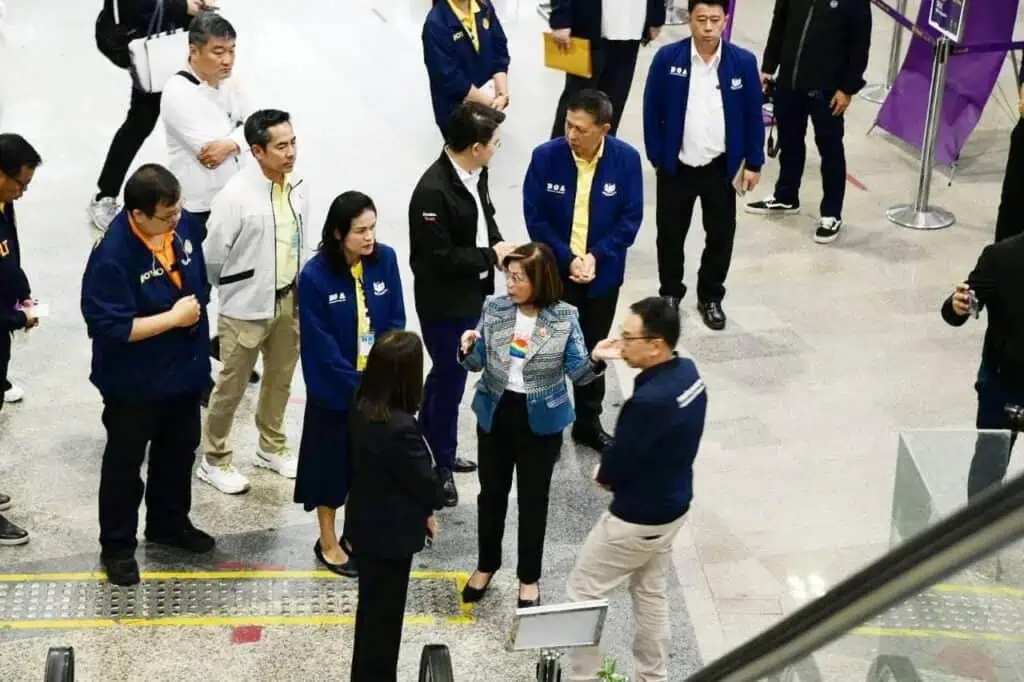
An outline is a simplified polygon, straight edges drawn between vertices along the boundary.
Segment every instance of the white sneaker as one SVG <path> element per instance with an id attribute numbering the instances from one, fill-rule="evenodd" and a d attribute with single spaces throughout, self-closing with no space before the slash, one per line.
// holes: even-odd
<path id="1" fill-rule="evenodd" d="M 94 199 L 89 203 L 88 212 L 89 216 L 95 227 L 101 232 L 105 232 L 120 210 L 119 206 L 116 199 L 108 197 L 104 197 L 99 199 Z"/>
<path id="2" fill-rule="evenodd" d="M 197 477 L 225 494 L 240 494 L 246 492 L 250 486 L 250 482 L 231 464 L 220 465 L 209 463 L 205 456 L 197 471 Z"/>
<path id="3" fill-rule="evenodd" d="M 297 458 L 288 448 L 277 453 L 267 453 L 262 451 L 258 451 L 255 463 L 259 467 L 266 468 L 276 472 L 285 478 L 292 479 L 296 478 L 297 472 Z"/>
<path id="4" fill-rule="evenodd" d="M 3 395 L 3 401 L 6 403 L 16 403 L 22 401 L 24 398 L 24 390 L 20 387 L 12 385 Z"/>

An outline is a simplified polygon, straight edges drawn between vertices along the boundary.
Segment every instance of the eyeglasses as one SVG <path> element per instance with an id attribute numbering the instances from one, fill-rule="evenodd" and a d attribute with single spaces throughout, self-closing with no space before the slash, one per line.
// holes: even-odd
<path id="1" fill-rule="evenodd" d="M 651 336 L 635 336 L 624 333 L 620 333 L 620 340 L 623 342 L 635 341 L 640 340 L 653 340 L 659 337 Z"/>
<path id="2" fill-rule="evenodd" d="M 164 223 L 170 225 L 172 225 L 177 222 L 180 218 L 183 210 L 179 209 L 168 216 L 160 216 L 154 214 L 153 219 Z"/>
<path id="3" fill-rule="evenodd" d="M 21 181 L 18 177 L 14 176 L 8 176 L 13 182 L 19 186 L 21 191 L 26 192 L 31 182 L 32 181 Z"/>
<path id="4" fill-rule="evenodd" d="M 520 284 L 528 282 L 528 278 L 525 274 L 519 273 L 509 273 L 506 275 L 506 279 L 511 282 L 516 284 Z"/>

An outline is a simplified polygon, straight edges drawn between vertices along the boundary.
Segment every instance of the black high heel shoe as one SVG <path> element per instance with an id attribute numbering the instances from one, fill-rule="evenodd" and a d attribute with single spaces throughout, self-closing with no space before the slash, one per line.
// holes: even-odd
<path id="1" fill-rule="evenodd" d="M 540 590 L 538 585 L 538 593 L 537 598 L 532 600 L 524 599 L 521 596 L 518 598 L 517 606 L 519 609 L 535 607 L 539 606 L 541 602 Z M 521 587 L 520 589 L 520 595 L 521 595 Z"/>
<path id="2" fill-rule="evenodd" d="M 358 571 L 354 557 L 350 554 L 347 561 L 341 564 L 330 563 L 323 554 L 319 538 L 314 545 L 314 553 L 318 561 L 320 562 L 331 572 L 345 577 L 354 578 L 358 578 Z"/>
<path id="3" fill-rule="evenodd" d="M 470 586 L 467 582 L 462 591 L 462 601 L 467 604 L 479 602 L 485 595 L 494 577 L 494 573 L 491 573 L 485 585 L 481 588 L 477 588 Z"/>

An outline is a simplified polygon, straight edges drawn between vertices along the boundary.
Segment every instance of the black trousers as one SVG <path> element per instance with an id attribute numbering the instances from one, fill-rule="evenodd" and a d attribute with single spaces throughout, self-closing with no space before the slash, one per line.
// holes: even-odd
<path id="1" fill-rule="evenodd" d="M 589 298 L 589 286 L 563 280 L 563 299 L 578 309 L 581 326 L 588 351 L 591 351 L 598 342 L 608 337 L 613 323 L 619 294 L 619 289 L 595 298 Z M 603 375 L 587 385 L 574 385 L 576 422 L 579 427 L 587 428 L 595 424 L 603 410 L 603 401 L 605 394 L 605 379 Z"/>
<path id="2" fill-rule="evenodd" d="M 1011 425 L 1005 410 L 1007 405 L 1024 406 L 1024 386 L 1013 384 L 992 370 L 982 362 L 975 387 L 978 398 L 976 426 L 979 430 L 1008 430 Z M 1010 460 L 1012 443 L 1008 444 L 1004 434 L 979 434 L 976 439 L 975 450 L 968 473 L 968 500 L 992 487 L 1001 484 L 1007 472 Z"/>
<path id="3" fill-rule="evenodd" d="M 479 551 L 478 570 L 491 574 L 500 569 L 502 561 L 502 545 L 510 490 L 514 471 L 516 474 L 519 505 L 518 548 L 518 579 L 526 585 L 540 581 L 550 486 L 554 467 L 562 442 L 562 434 L 535 435 L 528 424 L 526 395 L 506 391 L 499 402 L 490 433 L 486 433 L 478 425 L 478 474 L 481 490 L 478 496 L 478 539 Z"/>
<path id="4" fill-rule="evenodd" d="M 705 244 L 698 273 L 697 288 L 698 299 L 703 302 L 722 300 L 725 294 L 725 280 L 730 266 L 736 228 L 736 194 L 727 173 L 725 156 L 721 155 L 704 167 L 692 167 L 679 163 L 674 175 L 659 170 L 657 174 L 657 256 L 661 296 L 684 298 L 686 291 L 684 276 L 684 245 L 691 223 L 696 200 L 700 198 L 705 236 Z"/>
<path id="5" fill-rule="evenodd" d="M 774 113 L 779 136 L 780 171 L 773 198 L 784 203 L 799 204 L 799 193 L 806 162 L 806 136 L 809 119 L 813 127 L 816 145 L 820 154 L 823 197 L 820 206 L 820 216 L 841 219 L 846 187 L 847 171 L 843 139 L 845 129 L 844 116 L 833 116 L 829 104 L 834 92 L 815 91 L 809 92 L 793 90 L 779 85 L 776 89 Z"/>
<path id="6" fill-rule="evenodd" d="M 8 375 L 12 344 L 12 334 L 6 331 L 0 331 L 0 410 L 2 410 L 4 402 L 4 394 L 11 386 L 8 380 Z"/>
<path id="7" fill-rule="evenodd" d="M 625 41 L 601 39 L 591 42 L 592 66 L 592 78 L 584 78 L 570 74 L 566 75 L 565 87 L 558 103 L 555 120 L 551 135 L 552 139 L 564 136 L 567 104 L 570 95 L 585 89 L 597 89 L 607 94 L 613 105 L 613 118 L 609 134 L 616 135 L 632 85 L 641 41 Z"/>
<path id="8" fill-rule="evenodd" d="M 997 216 L 995 240 L 998 241 L 1024 232 L 1024 116 L 1018 122 L 1011 134 L 1010 148 L 1002 188 L 1001 198 Z"/>
<path id="9" fill-rule="evenodd" d="M 101 197 L 118 197 L 128 170 L 142 145 L 154 129 L 160 114 L 161 93 L 146 93 L 132 86 L 129 108 L 125 120 L 112 139 L 97 185 Z"/>
<path id="10" fill-rule="evenodd" d="M 408 586 L 413 556 L 402 559 L 388 559 L 360 553 L 358 557 L 360 572 L 358 584 L 358 600 L 355 625 L 353 657 L 350 682 L 397 682 L 397 672 Z"/>
<path id="11" fill-rule="evenodd" d="M 105 401 L 102 419 L 107 432 L 107 443 L 103 454 L 99 494 L 100 544 L 105 555 L 129 554 L 135 551 L 139 507 L 145 493 L 147 508 L 146 533 L 161 535 L 175 534 L 190 524 L 188 517 L 191 505 L 191 473 L 201 433 L 199 393 L 153 402 Z M 142 465 L 149 447 L 147 480 L 144 485 L 140 475 Z"/>

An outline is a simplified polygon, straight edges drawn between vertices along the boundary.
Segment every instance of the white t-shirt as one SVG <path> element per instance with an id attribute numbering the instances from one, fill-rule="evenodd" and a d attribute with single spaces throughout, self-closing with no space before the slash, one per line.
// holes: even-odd
<path id="1" fill-rule="evenodd" d="M 526 391 L 523 369 L 529 349 L 530 341 L 535 328 L 537 319 L 536 315 L 528 316 L 517 310 L 513 338 L 510 344 L 510 364 L 507 390 L 518 393 L 525 393 Z"/>
<path id="2" fill-rule="evenodd" d="M 643 34 L 646 20 L 647 3 L 640 0 L 599 0 L 602 4 L 602 37 L 611 40 L 640 40 Z"/>

